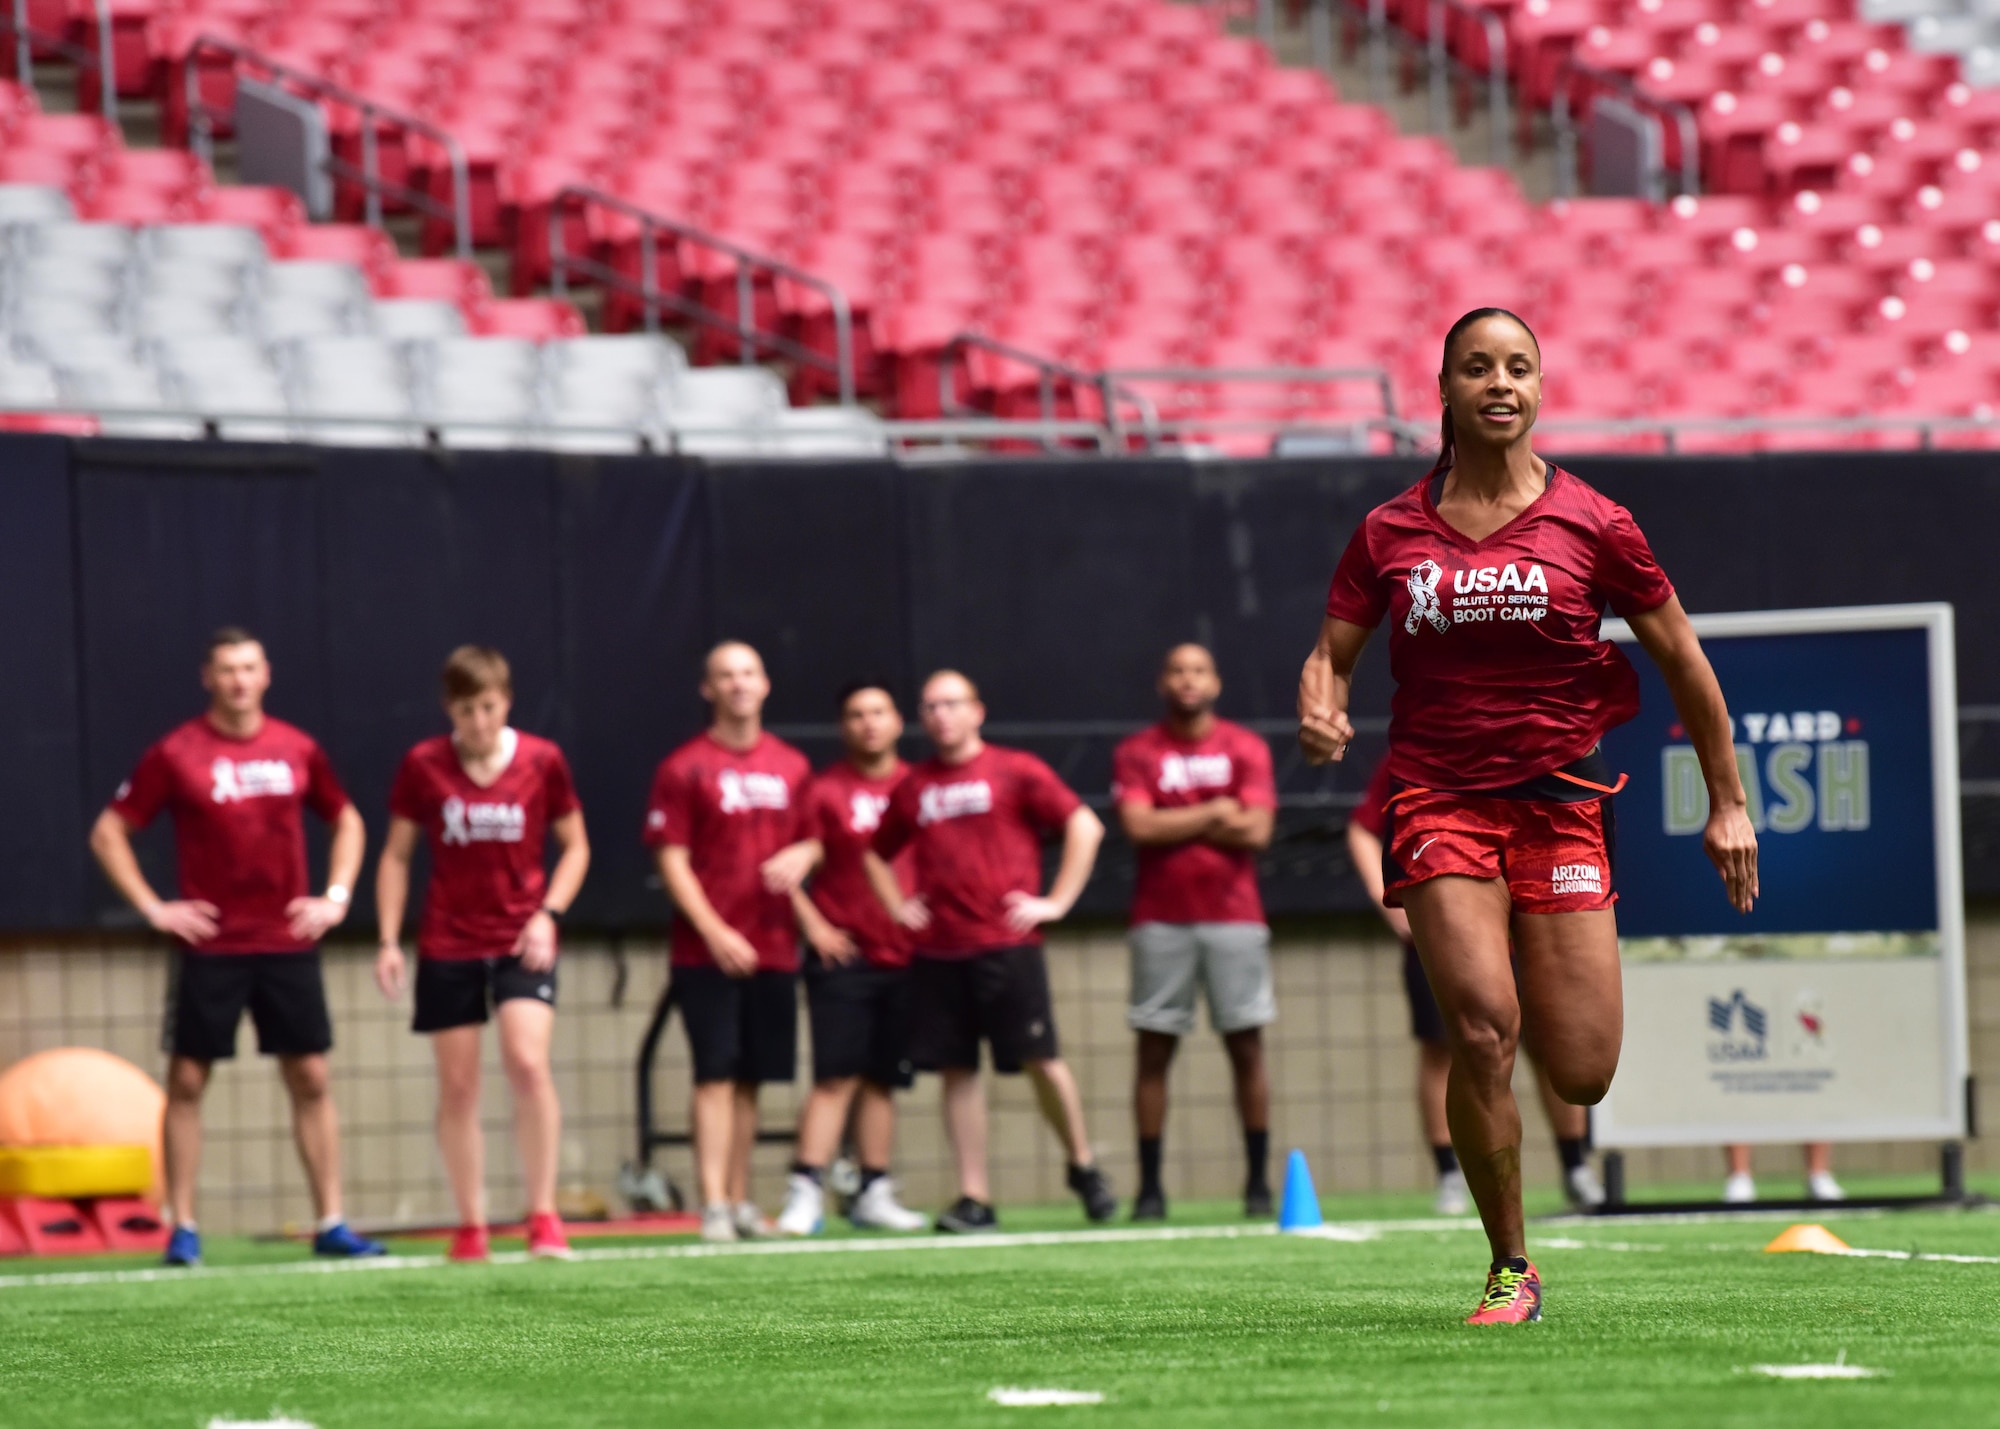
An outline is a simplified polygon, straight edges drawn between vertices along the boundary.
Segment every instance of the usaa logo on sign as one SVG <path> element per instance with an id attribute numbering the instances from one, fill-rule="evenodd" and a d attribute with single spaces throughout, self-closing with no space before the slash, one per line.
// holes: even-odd
<path id="1" fill-rule="evenodd" d="M 1870 826 L 1869 745 L 1860 735 L 1861 720 L 1829 710 L 1746 714 L 1732 721 L 1737 762 L 1753 826 L 1760 833 L 1794 834 L 1815 827 L 1824 832 L 1864 831 Z M 1708 818 L 1708 796 L 1693 746 L 1678 742 L 1662 749 L 1664 831 L 1669 835 L 1700 835 Z M 1668 731 L 1673 738 L 1685 737 L 1681 725 Z"/>
<path id="2" fill-rule="evenodd" d="M 1767 1055 L 1768 1016 L 1765 1009 L 1749 1000 L 1739 987 L 1727 1000 L 1710 996 L 1707 1002 L 1708 1036 L 1707 1052 L 1710 1062 L 1739 1062 L 1764 1060 Z"/>

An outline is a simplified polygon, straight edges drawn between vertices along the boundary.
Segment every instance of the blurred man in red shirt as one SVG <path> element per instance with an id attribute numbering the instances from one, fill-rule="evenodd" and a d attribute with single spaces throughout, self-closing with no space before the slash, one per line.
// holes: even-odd
<path id="1" fill-rule="evenodd" d="M 1257 885 L 1255 859 L 1273 838 L 1276 797 L 1269 747 L 1261 737 L 1213 714 L 1223 683 L 1207 648 L 1188 642 L 1168 651 L 1157 686 L 1167 708 L 1163 721 L 1124 740 L 1115 751 L 1113 795 L 1122 827 L 1139 852 L 1131 921 L 1132 986 L 1128 1019 L 1138 1036 L 1135 1103 L 1142 1182 L 1132 1210 L 1134 1220 L 1162 1220 L 1166 1214 L 1161 1168 L 1168 1071 L 1181 1038 L 1194 1030 L 1197 985 L 1207 996 L 1210 1020 L 1229 1054 L 1246 1153 L 1245 1213 L 1255 1217 L 1272 1213 L 1268 1168 L 1269 1093 L 1261 1029 L 1276 1018 L 1267 927 Z"/>
<path id="2" fill-rule="evenodd" d="M 318 1221 L 313 1250 L 329 1256 L 378 1255 L 384 1247 L 349 1230 L 342 1215 L 338 1123 L 326 1067 L 332 1036 L 317 943 L 346 917 L 365 842 L 365 828 L 316 740 L 262 711 L 272 674 L 263 646 L 248 630 L 226 626 L 211 637 L 202 674 L 210 708 L 153 744 L 96 822 L 89 843 L 110 882 L 151 926 L 177 940 L 164 1039 L 170 1057 L 163 1134 L 168 1208 L 173 1224 L 166 1263 L 193 1266 L 201 1257 L 193 1204 L 202 1146 L 201 1105 L 215 1060 L 233 1058 L 239 1022 L 248 1008 L 262 1054 L 278 1057 Z M 174 819 L 180 899 L 162 899 L 142 873 L 129 838 L 164 811 Z M 333 827 L 327 886 L 322 896 L 310 895 L 302 811 L 308 807 Z"/>
<path id="3" fill-rule="evenodd" d="M 936 1222 L 943 1232 L 972 1232 L 996 1228 L 987 1177 L 987 1114 L 979 1073 L 981 1043 L 988 1045 L 996 1074 L 1029 1073 L 1042 1112 L 1066 1148 L 1069 1184 L 1094 1222 L 1108 1219 L 1117 1209 L 1107 1178 L 1095 1163 L 1074 1078 L 1060 1056 L 1040 928 L 1065 916 L 1083 891 L 1103 836 L 1102 824 L 1042 761 L 1025 752 L 988 745 L 980 737 L 986 711 L 971 681 L 956 671 L 939 671 L 923 685 L 919 711 L 937 754 L 911 770 L 891 797 L 867 864 L 871 882 L 896 921 L 916 935 L 912 975 L 912 1059 L 919 1070 L 939 1070 L 962 1195 Z M 1041 840 L 1062 832 L 1060 868 L 1045 897 L 1040 892 Z M 916 892 L 907 896 L 888 863 L 906 848 L 914 849 Z"/>
<path id="4" fill-rule="evenodd" d="M 711 727 L 666 757 L 656 772 L 646 818 L 645 841 L 655 850 L 663 882 L 679 914 L 672 933 L 671 977 L 693 1058 L 695 1147 L 704 1208 L 702 1236 L 718 1242 L 765 1234 L 771 1229 L 749 1196 L 750 1159 L 756 1136 L 760 1084 L 793 1081 L 796 1069 L 798 933 L 790 897 L 767 888 L 760 869 L 766 861 L 800 837 L 800 798 L 811 771 L 801 752 L 762 729 L 761 713 L 771 686 L 759 653 L 745 643 L 718 644 L 707 657 L 701 691 L 713 710 Z"/>
<path id="5" fill-rule="evenodd" d="M 912 1085 L 908 994 L 912 935 L 891 918 L 869 883 L 864 858 L 892 795 L 909 768 L 896 753 L 904 722 L 888 689 L 870 681 L 843 690 L 838 703 L 844 756 L 815 775 L 804 796 L 803 840 L 765 865 L 766 885 L 788 891 L 811 954 L 804 972 L 811 1032 L 814 1087 L 801 1111 L 796 1157 L 777 1229 L 791 1235 L 814 1234 L 824 1227 L 825 1175 L 852 1112 L 860 1180 L 848 1217 L 859 1228 L 910 1231 L 925 1229 L 927 1218 L 900 1205 L 888 1173 L 895 1123 L 894 1091 Z M 912 885 L 908 850 L 894 862 L 894 871 L 906 892 Z M 811 873 L 810 892 L 799 885 Z"/>

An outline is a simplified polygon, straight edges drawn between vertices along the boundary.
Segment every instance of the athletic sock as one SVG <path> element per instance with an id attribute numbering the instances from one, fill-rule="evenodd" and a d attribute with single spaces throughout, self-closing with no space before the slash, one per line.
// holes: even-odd
<path id="1" fill-rule="evenodd" d="M 860 1173 L 860 1190 L 865 1191 L 874 1183 L 887 1177 L 889 1173 L 887 1168 L 874 1168 L 862 1167 Z"/>
<path id="2" fill-rule="evenodd" d="M 1244 1131 L 1244 1141 L 1248 1171 L 1246 1189 L 1259 1190 L 1268 1189 L 1268 1152 L 1269 1134 L 1266 1129 Z"/>
<path id="3" fill-rule="evenodd" d="M 1140 1195 L 1155 1194 L 1161 1192 L 1161 1172 L 1163 1140 L 1159 1137 L 1141 1137 L 1138 1142 L 1141 1179 Z"/>
<path id="4" fill-rule="evenodd" d="M 316 1223 L 316 1231 L 323 1233 L 338 1227 L 344 1223 L 344 1215 L 334 1215 L 320 1218 Z"/>
<path id="5" fill-rule="evenodd" d="M 1458 1169 L 1459 1164 L 1453 1148 L 1450 1144 L 1436 1145 L 1431 1148 L 1435 1161 L 1437 1173 L 1440 1177 L 1447 1175 Z"/>
<path id="6" fill-rule="evenodd" d="M 1496 1272 L 1505 1269 L 1510 1269 L 1518 1273 L 1525 1273 L 1529 1266 L 1528 1260 L 1524 1257 L 1505 1258 L 1492 1261 L 1491 1270 Z"/>
<path id="7" fill-rule="evenodd" d="M 1562 1165 L 1566 1172 L 1575 1170 L 1585 1165 L 1586 1145 L 1584 1138 L 1557 1138 L 1557 1147 Z"/>
<path id="8" fill-rule="evenodd" d="M 816 1185 L 820 1185 L 823 1180 L 823 1168 L 796 1161 L 791 1166 L 791 1174 L 805 1177 Z"/>

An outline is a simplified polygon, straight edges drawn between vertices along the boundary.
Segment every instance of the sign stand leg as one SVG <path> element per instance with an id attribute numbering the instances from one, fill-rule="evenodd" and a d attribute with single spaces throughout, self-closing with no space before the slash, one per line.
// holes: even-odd
<path id="1" fill-rule="evenodd" d="M 1626 1172 L 1625 1159 L 1622 1151 L 1614 1149 L 1605 1151 L 1603 1158 L 1603 1176 L 1606 1208 L 1624 1206 L 1626 1198 Z"/>
<path id="2" fill-rule="evenodd" d="M 1963 1143 L 1956 1141 L 1947 1141 L 1941 1145 L 1941 1165 L 1942 1199 L 1952 1202 L 1963 1202 L 1966 1198 Z"/>

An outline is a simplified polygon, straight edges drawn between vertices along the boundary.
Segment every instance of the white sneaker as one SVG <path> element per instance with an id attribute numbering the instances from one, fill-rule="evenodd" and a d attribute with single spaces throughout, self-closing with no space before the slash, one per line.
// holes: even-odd
<path id="1" fill-rule="evenodd" d="M 1455 1168 L 1440 1175 L 1437 1180 L 1434 1207 L 1436 1214 L 1448 1216 L 1458 1216 L 1466 1214 L 1470 1208 L 1469 1189 L 1461 1169 Z"/>
<path id="2" fill-rule="evenodd" d="M 1815 1201 L 1842 1201 L 1846 1199 L 1845 1191 L 1830 1172 L 1817 1172 L 1809 1175 L 1807 1181 L 1809 1197 Z"/>
<path id="3" fill-rule="evenodd" d="M 804 1236 L 817 1234 L 824 1228 L 824 1192 L 821 1186 L 810 1177 L 795 1173 L 790 1176 L 785 1204 L 776 1222 L 776 1229 L 781 1235 Z"/>
<path id="4" fill-rule="evenodd" d="M 1753 1176 L 1749 1173 L 1732 1173 L 1726 1178 L 1721 1199 L 1728 1204 L 1748 1204 L 1757 1201 L 1757 1191 Z"/>
<path id="5" fill-rule="evenodd" d="M 734 1207 L 734 1223 L 739 1239 L 750 1240 L 769 1238 L 777 1234 L 777 1229 L 761 1212 L 754 1202 L 744 1201 Z"/>
<path id="6" fill-rule="evenodd" d="M 910 1232 L 929 1229 L 929 1217 L 901 1205 L 896 1196 L 894 1184 L 888 1176 L 876 1178 L 857 1194 L 849 1213 L 850 1222 L 858 1228 Z"/>
<path id="7" fill-rule="evenodd" d="M 1594 1169 L 1587 1163 L 1568 1171 L 1565 1177 L 1565 1194 L 1572 1207 L 1581 1211 L 1595 1210 L 1605 1203 L 1606 1193 Z"/>
<path id="8" fill-rule="evenodd" d="M 702 1241 L 714 1243 L 729 1243 L 739 1240 L 733 1209 L 729 1205 L 719 1203 L 704 1207 L 700 1235 Z"/>

